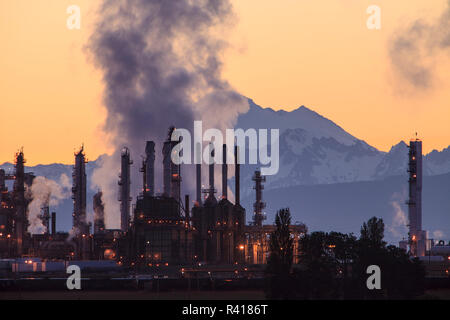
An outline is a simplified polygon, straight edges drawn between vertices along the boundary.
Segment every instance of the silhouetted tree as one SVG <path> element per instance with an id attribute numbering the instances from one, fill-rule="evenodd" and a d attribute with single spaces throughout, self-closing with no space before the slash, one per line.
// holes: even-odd
<path id="1" fill-rule="evenodd" d="M 360 240 L 373 248 L 379 249 L 385 247 L 386 243 L 383 241 L 384 235 L 384 224 L 383 219 L 379 219 L 375 217 L 371 217 L 366 224 L 364 222 L 360 232 Z"/>
<path id="2" fill-rule="evenodd" d="M 275 223 L 276 229 L 271 233 L 270 238 L 269 247 L 270 251 L 267 263 L 267 267 L 266 271 L 269 277 L 269 282 L 266 294 L 270 299 L 286 299 L 295 297 L 291 276 L 290 276 L 293 259 L 293 240 L 290 234 L 289 227 L 291 223 L 291 217 L 290 210 L 287 208 L 278 211 L 275 218 Z"/>
<path id="3" fill-rule="evenodd" d="M 278 210 L 275 219 L 275 224 L 276 228 L 274 232 L 271 233 L 269 246 L 270 252 L 268 260 L 268 271 L 275 274 L 289 274 L 290 272 L 293 260 L 293 239 L 290 234 L 289 227 L 291 223 L 291 216 L 289 208 Z"/>
<path id="4" fill-rule="evenodd" d="M 384 239 L 384 225 L 383 220 L 373 217 L 363 224 L 361 231 L 361 236 L 358 244 L 357 257 L 354 263 L 354 272 L 358 279 L 358 284 L 359 298 L 366 299 L 410 299 L 424 292 L 424 281 L 425 273 L 422 264 L 417 260 L 412 260 L 405 250 L 399 248 L 394 246 L 386 246 Z M 365 283 L 368 276 L 366 272 L 368 266 L 375 265 L 380 266 L 381 274 L 381 290 L 368 290 Z"/>
<path id="5" fill-rule="evenodd" d="M 292 268 L 292 240 L 289 234 L 290 213 L 280 209 L 277 215 L 276 221 L 277 229 L 271 236 L 270 248 L 271 252 L 269 257 L 267 270 L 270 276 L 268 298 L 298 299 L 411 299 L 424 293 L 425 272 L 422 263 L 417 259 L 412 259 L 404 250 L 394 246 L 387 246 L 384 240 L 384 220 L 373 217 L 362 225 L 359 240 L 352 234 L 314 232 L 301 238 L 299 244 L 299 257 L 300 263 Z M 368 290 L 366 283 L 369 276 L 366 272 L 369 265 L 376 265 L 380 267 L 381 273 L 381 290 Z M 283 248 L 290 248 L 288 253 Z"/>
<path id="6" fill-rule="evenodd" d="M 328 241 L 335 258 L 335 260 L 337 267 L 337 274 L 338 282 L 341 286 L 339 290 L 341 297 L 345 299 L 350 298 L 355 298 L 356 294 L 354 290 L 357 280 L 352 270 L 353 263 L 357 259 L 358 239 L 352 234 L 344 234 L 336 232 L 330 232 L 328 236 L 329 240 Z"/>
<path id="7" fill-rule="evenodd" d="M 299 255 L 300 263 L 299 268 L 295 270 L 295 275 L 300 279 L 299 283 L 298 294 L 302 299 L 329 299 L 337 297 L 337 289 L 336 280 L 338 272 L 338 264 L 333 251 L 335 247 L 330 238 L 329 234 L 322 232 L 314 232 L 304 236 L 300 241 L 300 250 Z"/>

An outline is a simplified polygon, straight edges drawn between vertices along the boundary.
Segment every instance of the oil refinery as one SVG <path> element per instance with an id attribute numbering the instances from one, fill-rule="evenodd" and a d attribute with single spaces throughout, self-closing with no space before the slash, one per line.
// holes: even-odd
<path id="1" fill-rule="evenodd" d="M 261 277 L 269 255 L 269 240 L 276 226 L 263 223 L 265 219 L 263 196 L 265 178 L 258 169 L 253 174 L 255 197 L 251 222 L 247 224 L 246 213 L 240 202 L 240 170 L 238 147 L 234 147 L 234 163 L 227 163 L 227 145 L 223 145 L 221 170 L 222 178 L 221 195 L 217 197 L 214 160 L 208 166 L 208 188 L 202 188 L 202 164 L 195 164 L 195 197 L 193 202 L 189 194 L 181 196 L 181 183 L 190 183 L 182 178 L 182 168 L 170 159 L 177 141 L 171 139 L 174 128 L 170 128 L 162 149 L 163 193 L 157 193 L 155 183 L 155 150 L 158 146 L 152 141 L 147 141 L 144 148 L 145 153 L 139 170 L 142 176 L 142 188 L 133 204 L 131 194 L 131 167 L 133 163 L 129 149 L 124 147 L 121 152 L 119 180 L 117 186 L 121 222 L 119 229 L 107 229 L 105 221 L 105 207 L 102 190 L 98 190 L 92 200 L 94 215 L 93 223 L 88 222 L 86 211 L 88 200 L 86 196 L 86 158 L 83 146 L 75 155 L 71 188 L 73 202 L 72 229 L 68 232 L 56 232 L 57 212 L 51 212 L 48 203 L 43 206 L 39 217 L 46 230 L 41 234 L 31 234 L 28 229 L 27 207 L 31 200 L 27 193 L 35 178 L 32 172 L 25 172 L 23 149 L 16 154 L 13 175 L 0 170 L 1 207 L 0 212 L 0 254 L 2 270 L 21 272 L 35 272 L 64 271 L 67 265 L 76 264 L 92 270 L 115 269 L 129 273 L 133 270 L 142 273 L 169 275 L 175 277 L 196 277 L 200 274 L 226 275 Z M 450 256 L 450 245 L 428 239 L 426 231 L 422 230 L 422 142 L 417 139 L 411 141 L 409 148 L 409 199 L 407 203 L 409 210 L 409 236 L 398 244 L 413 256 L 428 262 L 428 273 L 440 276 L 448 276 Z M 307 226 L 300 223 L 289 226 L 293 244 L 293 264 L 299 263 L 299 241 L 307 232 Z M 228 197 L 228 176 L 229 164 L 235 169 L 234 204 Z M 6 185 L 7 180 L 13 180 L 13 188 L 10 192 Z M 211 143 L 209 152 L 212 158 L 216 155 Z"/>
<path id="2" fill-rule="evenodd" d="M 228 169 L 226 145 L 223 145 L 222 180 L 222 195 L 217 198 L 214 178 L 215 164 L 208 164 L 208 189 L 201 188 L 202 164 L 196 164 L 195 201 L 191 203 L 189 195 L 181 196 L 181 166 L 171 162 L 171 154 L 178 141 L 170 141 L 174 128 L 170 128 L 167 138 L 162 147 L 163 193 L 155 193 L 155 141 L 146 141 L 145 153 L 140 170 L 142 177 L 142 188 L 134 203 L 132 203 L 130 174 L 132 161 L 129 149 L 124 147 L 121 153 L 118 187 L 121 220 L 119 229 L 106 229 L 103 194 L 99 189 L 92 199 L 94 218 L 93 224 L 87 221 L 86 176 L 86 159 L 83 146 L 75 155 L 72 178 L 72 197 L 73 201 L 72 228 L 69 232 L 56 232 L 56 212 L 51 213 L 48 204 L 42 208 L 42 213 L 39 217 L 45 227 L 44 234 L 32 234 L 28 231 L 27 206 L 31 200 L 25 193 L 33 184 L 34 174 L 25 172 L 23 149 L 16 154 L 14 174 L 6 174 L 4 170 L 0 170 L 1 207 L 0 212 L 0 258 L 15 265 L 16 270 L 29 270 L 28 264 L 34 264 L 34 270 L 44 271 L 50 265 L 66 265 L 75 261 L 96 262 L 99 267 L 114 263 L 120 267 L 128 267 L 142 271 L 175 266 L 188 270 L 201 267 L 211 268 L 221 266 L 224 271 L 235 270 L 237 266 L 257 265 L 266 263 L 269 252 L 268 239 L 275 226 L 262 224 L 264 218 L 262 196 L 264 178 L 258 170 L 254 176 L 256 196 L 253 222 L 247 225 L 245 209 L 240 205 L 240 165 L 238 161 L 238 147 L 234 147 L 235 191 L 235 203 L 228 199 Z M 304 223 L 289 226 L 297 248 L 300 237 L 308 231 Z M 5 184 L 5 180 L 14 180 L 14 188 L 10 192 Z M 211 144 L 211 156 L 214 157 L 214 151 Z"/>

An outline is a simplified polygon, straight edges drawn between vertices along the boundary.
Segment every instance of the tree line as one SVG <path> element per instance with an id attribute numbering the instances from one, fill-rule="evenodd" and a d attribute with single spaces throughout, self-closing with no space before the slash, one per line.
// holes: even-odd
<path id="1" fill-rule="evenodd" d="M 276 229 L 270 236 L 269 251 L 270 249 L 266 271 L 267 277 L 266 294 L 269 299 L 412 299 L 424 293 L 425 268 L 418 259 L 412 259 L 405 250 L 392 245 L 388 245 L 384 240 L 384 220 L 373 217 L 362 225 L 359 239 L 354 234 L 345 234 L 337 232 L 314 232 L 305 234 L 299 241 L 299 249 L 294 252 L 294 240 L 289 231 L 291 220 L 290 210 L 286 208 L 278 211 L 275 218 Z M 379 266 L 381 273 L 381 288 L 370 290 L 367 285 L 368 274 L 366 269 L 371 265 Z M 293 265 L 294 254 L 299 256 L 299 264 Z"/>

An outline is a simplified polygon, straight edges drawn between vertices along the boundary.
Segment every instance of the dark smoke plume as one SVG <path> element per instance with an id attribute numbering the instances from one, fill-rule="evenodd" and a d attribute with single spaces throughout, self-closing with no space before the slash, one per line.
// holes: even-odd
<path id="1" fill-rule="evenodd" d="M 446 54 L 450 54 L 450 0 L 449 0 L 446 9 L 434 23 L 428 23 L 420 19 L 413 22 L 407 27 L 400 30 L 394 35 L 389 47 L 389 55 L 394 71 L 399 77 L 413 88 L 422 90 L 432 88 L 436 81 L 435 77 L 436 67 L 439 57 L 442 53 Z"/>
<path id="2" fill-rule="evenodd" d="M 238 114 L 247 110 L 249 104 L 220 77 L 222 64 L 220 57 L 227 43 L 221 38 L 234 19 L 230 0 L 104 0 L 100 9 L 100 18 L 89 43 L 88 48 L 97 66 L 102 70 L 105 87 L 104 92 L 104 104 L 107 110 L 107 117 L 104 129 L 116 151 L 112 156 L 103 158 L 101 167 L 94 172 L 92 188 L 102 188 L 105 205 L 106 227 L 120 226 L 117 197 L 117 177 L 120 161 L 120 149 L 124 146 L 128 147 L 135 162 L 132 168 L 132 187 L 135 196 L 141 186 L 141 178 L 139 174 L 140 157 L 144 152 L 145 140 L 154 140 L 156 144 L 156 185 L 161 189 L 161 154 L 162 144 L 169 126 L 192 129 L 194 120 L 203 120 L 205 127 L 232 128 Z M 190 169 L 184 171 L 184 181 L 195 181 L 188 178 Z M 184 188 L 190 188 L 193 184 L 183 183 Z"/>

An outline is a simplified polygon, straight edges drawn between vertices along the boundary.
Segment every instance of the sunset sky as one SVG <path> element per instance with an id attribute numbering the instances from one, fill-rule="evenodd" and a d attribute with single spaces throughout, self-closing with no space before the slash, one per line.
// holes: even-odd
<path id="1" fill-rule="evenodd" d="M 424 64 L 431 70 L 433 77 L 431 85 L 424 87 L 416 87 L 395 72 L 389 54 L 390 43 L 396 35 L 417 20 L 433 25 L 447 8 L 448 0 L 420 0 L 399 1 L 385 0 L 325 0 L 321 1 L 301 0 L 233 0 L 237 23 L 227 36 L 230 45 L 223 55 L 223 75 L 237 91 L 264 107 L 291 110 L 304 105 L 335 122 L 353 135 L 384 151 L 401 140 L 409 140 L 417 131 L 424 142 L 424 150 L 441 149 L 450 145 L 450 57 L 448 51 L 435 49 L 424 54 Z M 110 151 L 101 128 L 106 112 L 102 104 L 103 85 L 100 71 L 96 70 L 85 49 L 89 37 L 94 29 L 99 0 L 13 0 L 0 0 L 0 52 L 0 108 L 2 119 L 2 135 L 0 153 L 0 163 L 13 161 L 15 151 L 23 145 L 28 165 L 58 162 L 72 163 L 74 150 L 84 143 L 88 158 L 94 160 L 101 154 Z M 66 8 L 73 3 L 81 7 L 81 30 L 69 30 L 66 26 L 67 15 Z M 373 4 L 381 7 L 381 30 L 370 30 L 366 27 L 367 7 Z"/>

